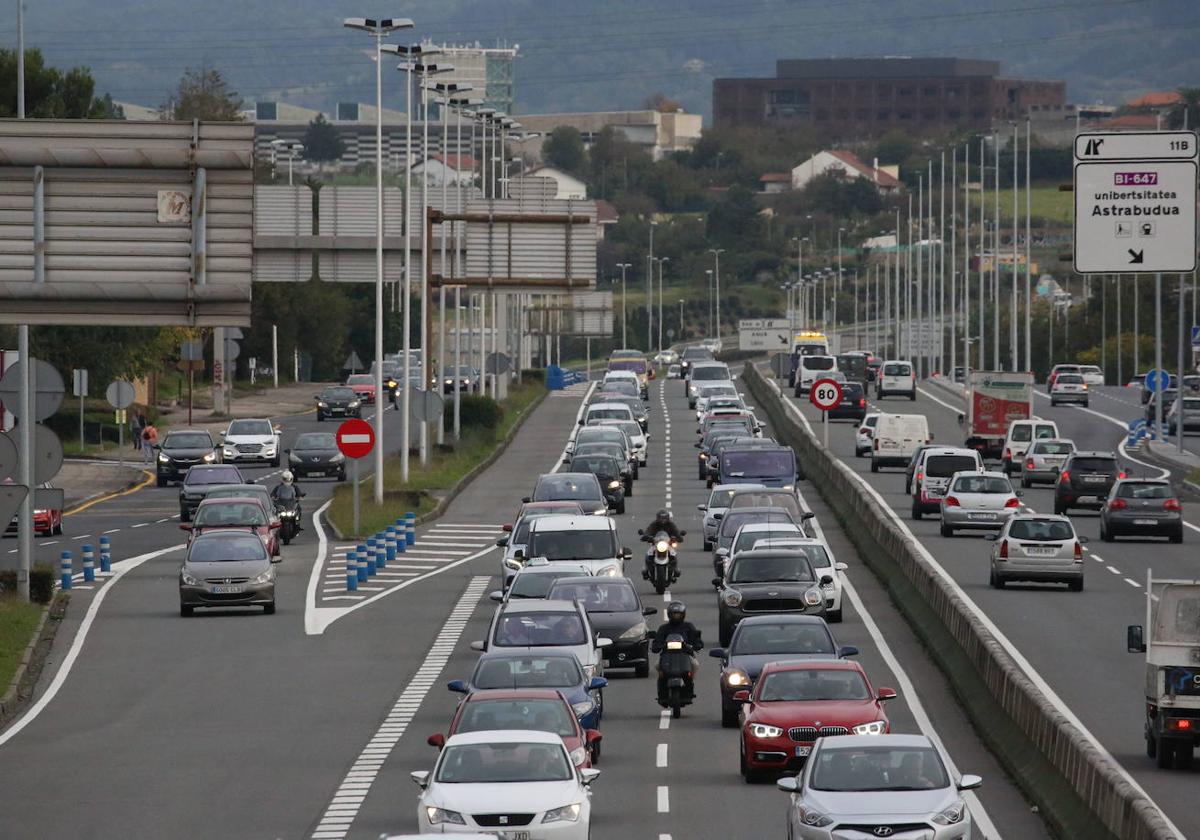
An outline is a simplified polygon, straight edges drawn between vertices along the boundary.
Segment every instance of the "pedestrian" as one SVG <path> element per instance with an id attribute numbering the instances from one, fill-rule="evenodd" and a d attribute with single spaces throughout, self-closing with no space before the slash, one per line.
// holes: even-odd
<path id="1" fill-rule="evenodd" d="M 143 463 L 151 463 L 153 460 L 155 449 L 158 439 L 158 433 L 156 427 L 148 421 L 141 434 L 141 438 L 143 459 Z"/>
<path id="2" fill-rule="evenodd" d="M 143 432 L 148 422 L 144 412 L 136 412 L 131 421 L 131 434 L 133 449 L 138 450 L 142 449 L 143 436 Z"/>

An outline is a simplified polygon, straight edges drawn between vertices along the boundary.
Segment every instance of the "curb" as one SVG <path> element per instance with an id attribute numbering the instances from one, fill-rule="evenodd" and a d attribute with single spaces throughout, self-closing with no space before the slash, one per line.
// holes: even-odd
<path id="1" fill-rule="evenodd" d="M 58 625 L 54 626 L 50 632 L 46 635 L 46 625 L 52 611 L 58 608 L 59 614 L 55 619 L 60 621 L 65 615 L 66 608 L 69 603 L 69 596 L 57 591 L 48 604 L 43 605 L 41 616 L 30 641 L 23 652 L 21 660 L 4 694 L 0 699 L 0 729 L 12 719 L 29 699 L 29 695 L 22 697 L 22 689 L 30 668 L 34 664 L 38 647 L 45 641 L 47 656 L 58 630 Z M 29 689 L 31 684 L 23 687 Z"/>
<path id="2" fill-rule="evenodd" d="M 149 480 L 153 480 L 154 476 L 148 469 L 140 469 L 141 476 L 131 480 L 119 487 L 91 494 L 75 501 L 72 505 L 63 512 L 63 517 L 73 515 L 97 502 L 133 489 L 139 489 L 147 484 Z"/>

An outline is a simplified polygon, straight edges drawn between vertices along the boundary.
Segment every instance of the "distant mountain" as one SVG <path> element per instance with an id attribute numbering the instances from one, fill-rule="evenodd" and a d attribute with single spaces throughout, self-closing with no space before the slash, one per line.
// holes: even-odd
<path id="1" fill-rule="evenodd" d="M 656 90 L 682 102 L 689 111 L 709 114 L 713 77 L 773 75 L 775 58 L 901 55 L 947 55 L 999 59 L 1009 75 L 1066 79 L 1071 101 L 1117 103 L 1140 91 L 1200 84 L 1200 14 L 1196 0 L 739 0 L 451 0 L 412 2 L 352 0 L 58 0 L 54 3 L 28 3 L 27 44 L 41 47 L 55 65 L 90 65 L 100 88 L 119 100 L 158 105 L 187 66 L 209 65 L 220 70 L 247 101 L 276 98 L 326 110 L 339 100 L 373 101 L 374 93 L 368 36 L 341 29 L 343 16 L 392 14 L 413 17 L 418 27 L 393 39 L 520 45 L 515 81 L 520 112 L 635 108 Z M 403 107 L 394 75 L 384 84 L 388 106 Z M 14 21 L 6 14 L 0 36 L 8 46 L 14 43 Z"/>

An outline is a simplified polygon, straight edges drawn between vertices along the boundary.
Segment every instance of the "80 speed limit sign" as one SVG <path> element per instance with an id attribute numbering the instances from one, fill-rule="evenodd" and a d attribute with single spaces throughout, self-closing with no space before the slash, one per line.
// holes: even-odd
<path id="1" fill-rule="evenodd" d="M 842 386 L 835 380 L 826 378 L 815 381 L 810 389 L 810 400 L 812 404 L 822 411 L 829 411 L 839 406 L 843 397 Z"/>

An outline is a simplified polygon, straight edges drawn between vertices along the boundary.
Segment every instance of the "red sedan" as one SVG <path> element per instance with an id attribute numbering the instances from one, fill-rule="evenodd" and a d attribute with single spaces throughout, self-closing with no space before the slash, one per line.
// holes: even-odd
<path id="1" fill-rule="evenodd" d="M 745 703 L 741 739 L 741 772 L 747 783 L 766 772 L 796 771 L 804 764 L 817 737 L 851 734 L 862 735 L 886 734 L 891 730 L 882 702 L 897 697 L 895 689 L 884 687 L 874 691 L 861 665 L 854 661 L 829 659 L 769 663 L 763 670 L 753 690 L 736 692 L 732 697 Z"/>
<path id="2" fill-rule="evenodd" d="M 278 556 L 280 552 L 278 533 L 279 523 L 274 521 L 265 509 L 261 500 L 251 497 L 232 497 L 203 500 L 197 508 L 191 522 L 180 524 L 180 529 L 190 532 L 189 545 L 200 533 L 210 530 L 252 530 L 259 535 L 271 556 Z"/>
<path id="3" fill-rule="evenodd" d="M 475 691 L 460 702 L 446 736 L 439 733 L 429 736 L 428 743 L 440 749 L 444 746 L 447 737 L 460 733 L 495 730 L 530 730 L 551 732 L 560 736 L 577 768 L 582 769 L 590 767 L 598 761 L 600 734 L 598 730 L 583 730 L 570 705 L 559 691 L 549 689 L 499 689 Z"/>
<path id="4" fill-rule="evenodd" d="M 33 519 L 34 523 L 34 534 L 42 536 L 62 535 L 63 531 L 63 509 L 55 507 L 42 508 L 37 506 L 34 511 Z M 16 535 L 18 530 L 18 515 L 14 515 L 5 529 L 5 535 Z M 53 489 L 49 482 L 44 482 L 40 485 L 41 489 Z M 5 484 L 13 484 L 12 478 L 4 480 Z"/>
<path id="5" fill-rule="evenodd" d="M 356 396 L 365 404 L 373 404 L 376 400 L 376 389 L 374 376 L 370 374 L 355 374 L 348 377 L 345 385 L 353 390 Z"/>

